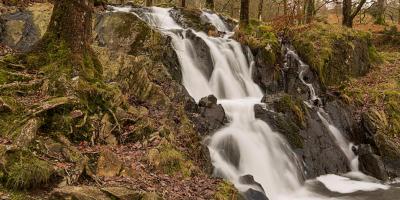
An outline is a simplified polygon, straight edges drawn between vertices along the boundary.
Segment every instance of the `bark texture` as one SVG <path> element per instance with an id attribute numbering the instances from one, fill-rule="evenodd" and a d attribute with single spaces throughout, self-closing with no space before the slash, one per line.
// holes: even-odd
<path id="1" fill-rule="evenodd" d="M 352 0 L 343 0 L 343 7 L 342 11 L 343 15 L 342 25 L 349 27 L 352 27 L 353 25 L 353 21 L 354 19 L 360 11 L 365 3 L 366 3 L 366 0 L 361 0 L 353 12 L 352 9 Z"/>
<path id="2" fill-rule="evenodd" d="M 241 0 L 240 15 L 240 27 L 243 28 L 247 27 L 249 23 L 249 0 Z"/>
<path id="3" fill-rule="evenodd" d="M 65 42 L 70 50 L 74 53 L 82 53 L 86 49 L 90 48 L 91 41 L 92 35 L 92 18 L 94 2 L 93 0 L 55 0 L 54 5 L 53 13 L 46 35 L 44 36 L 44 40 L 48 39 L 57 40 Z"/>

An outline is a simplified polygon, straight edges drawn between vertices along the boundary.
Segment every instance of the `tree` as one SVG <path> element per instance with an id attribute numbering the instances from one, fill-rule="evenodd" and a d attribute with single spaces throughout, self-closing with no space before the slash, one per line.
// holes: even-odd
<path id="1" fill-rule="evenodd" d="M 376 17 L 375 23 L 378 24 L 382 25 L 385 24 L 385 15 L 386 5 L 386 1 L 384 0 L 377 0 L 377 7 L 376 14 L 375 19 Z"/>
<path id="2" fill-rule="evenodd" d="M 354 10 L 355 11 L 351 11 L 353 10 L 352 2 L 353 4 L 352 0 L 343 0 L 343 5 L 342 12 L 343 16 L 342 25 L 349 27 L 352 27 L 353 25 L 353 21 L 354 19 L 360 11 L 366 2 L 366 0 L 360 0 L 360 2 L 359 2 Z"/>
<path id="3" fill-rule="evenodd" d="M 399 0 L 398 4 L 399 2 L 398 9 L 398 24 L 400 24 L 400 0 Z"/>
<path id="4" fill-rule="evenodd" d="M 259 0 L 258 11 L 258 12 L 257 16 L 260 21 L 262 21 L 262 16 L 263 8 L 264 0 Z"/>
<path id="5" fill-rule="evenodd" d="M 241 0 L 240 13 L 240 28 L 244 28 L 248 26 L 249 22 L 249 0 Z"/>
<path id="6" fill-rule="evenodd" d="M 102 75 L 102 67 L 91 47 L 92 39 L 92 18 L 94 6 L 94 0 L 55 0 L 54 3 L 53 13 L 47 30 L 42 39 L 36 43 L 31 51 L 24 55 L 29 66 L 40 67 L 53 63 L 54 67 L 49 70 L 57 70 L 72 76 L 78 76 L 88 79 L 99 79 Z"/>
<path id="7" fill-rule="evenodd" d="M 207 9 L 214 10 L 214 0 L 206 0 L 206 7 Z"/>
<path id="8" fill-rule="evenodd" d="M 305 0 L 305 22 L 307 23 L 311 23 L 315 13 L 315 0 Z"/>
<path id="9" fill-rule="evenodd" d="M 185 8 L 186 6 L 186 0 L 181 0 L 181 7 Z"/>
<path id="10" fill-rule="evenodd" d="M 146 0 L 146 5 L 145 3 L 146 7 L 151 7 L 153 4 L 152 0 Z"/>

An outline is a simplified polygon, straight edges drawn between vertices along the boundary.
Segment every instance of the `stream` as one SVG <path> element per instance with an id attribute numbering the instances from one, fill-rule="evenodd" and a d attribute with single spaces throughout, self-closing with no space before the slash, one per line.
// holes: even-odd
<path id="1" fill-rule="evenodd" d="M 358 170 L 358 159 L 352 150 L 355 146 L 343 136 L 339 129 L 335 127 L 322 107 L 318 105 L 319 98 L 315 92 L 313 85 L 308 83 L 303 79 L 302 70 L 308 67 L 290 46 L 284 48 L 286 60 L 293 60 L 300 63 L 299 79 L 309 88 L 309 101 L 303 102 L 309 107 L 318 110 L 318 115 L 348 160 L 351 171 L 340 175 L 331 174 L 320 176 L 315 179 L 303 180 L 303 171 L 299 159 L 283 136 L 279 132 L 274 132 L 266 122 L 255 118 L 254 105 L 259 104 L 264 93 L 252 78 L 252 71 L 255 65 L 253 55 L 248 47 L 244 47 L 238 42 L 229 38 L 233 33 L 218 15 L 204 11 L 202 16 L 217 28 L 221 32 L 226 33 L 220 37 L 210 37 L 206 33 L 184 28 L 174 21 L 170 14 L 170 8 L 151 7 L 137 15 L 150 25 L 172 38 L 172 44 L 178 56 L 182 72 L 182 83 L 192 97 L 198 102 L 201 98 L 212 94 L 216 96 L 219 104 L 223 106 L 229 122 L 225 127 L 219 130 L 210 137 L 208 146 L 214 170 L 214 175 L 222 177 L 233 183 L 240 192 L 244 193 L 250 190 L 258 192 L 273 200 L 298 200 L 347 199 L 351 200 L 362 199 L 379 199 L 396 200 L 400 199 L 400 193 L 398 188 L 381 183 L 375 179 L 364 174 Z M 207 65 L 197 59 L 200 52 L 191 38 L 199 38 L 209 47 L 212 65 Z M 129 12 L 135 14 L 135 9 L 128 7 L 113 7 L 114 12 Z M 241 178 L 246 175 L 251 175 L 258 184 L 244 184 Z"/>

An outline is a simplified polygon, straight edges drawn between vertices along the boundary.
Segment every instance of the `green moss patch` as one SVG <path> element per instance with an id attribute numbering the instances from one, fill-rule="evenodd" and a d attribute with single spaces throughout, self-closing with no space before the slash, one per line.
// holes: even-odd
<path id="1" fill-rule="evenodd" d="M 379 61 L 378 55 L 372 43 L 371 36 L 369 32 L 358 31 L 340 26 L 317 23 L 301 27 L 297 27 L 290 32 L 292 32 L 293 44 L 296 50 L 306 63 L 308 63 L 319 76 L 321 82 L 326 86 L 336 85 L 349 78 L 354 77 L 358 77 L 366 74 L 371 67 L 371 63 Z"/>

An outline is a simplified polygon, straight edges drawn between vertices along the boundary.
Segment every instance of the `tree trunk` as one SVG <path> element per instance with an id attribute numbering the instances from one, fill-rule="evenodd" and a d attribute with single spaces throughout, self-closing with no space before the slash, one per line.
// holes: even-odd
<path id="1" fill-rule="evenodd" d="M 306 23 L 311 23 L 313 19 L 315 11 L 315 1 L 313 0 L 306 0 L 306 14 L 305 18 Z"/>
<path id="2" fill-rule="evenodd" d="M 287 15 L 288 5 L 287 0 L 283 0 L 283 10 L 285 17 Z"/>
<path id="3" fill-rule="evenodd" d="M 257 16 L 260 21 L 262 21 L 262 16 L 263 8 L 264 0 L 259 0 L 258 11 L 258 12 Z"/>
<path id="4" fill-rule="evenodd" d="M 352 13 L 352 0 L 343 0 L 343 9 L 342 7 L 343 16 L 342 25 L 349 27 L 352 27 L 353 25 L 353 20 L 361 10 L 364 5 L 366 2 L 366 0 L 361 0 Z"/>
<path id="5" fill-rule="evenodd" d="M 181 0 L 181 7 L 185 8 L 186 6 L 186 0 Z"/>
<path id="6" fill-rule="evenodd" d="M 399 0 L 398 11 L 398 24 L 400 24 L 400 0 Z"/>
<path id="7" fill-rule="evenodd" d="M 145 6 L 147 7 L 151 7 L 153 5 L 153 1 L 151 0 L 146 0 Z"/>
<path id="8" fill-rule="evenodd" d="M 249 22 L 249 0 L 241 0 L 240 15 L 240 28 L 244 28 L 248 26 Z"/>
<path id="9" fill-rule="evenodd" d="M 206 7 L 207 9 L 214 10 L 214 0 L 206 0 Z"/>
<path id="10" fill-rule="evenodd" d="M 351 0 L 343 0 L 343 6 L 342 10 L 343 14 L 342 24 L 345 26 L 350 27 L 352 27 L 351 10 L 352 6 L 351 4 L 352 4 Z"/>
<path id="11" fill-rule="evenodd" d="M 378 0 L 377 3 L 377 12 L 376 19 L 375 23 L 378 24 L 382 25 L 385 24 L 385 4 L 386 4 L 385 0 Z"/>
<path id="12" fill-rule="evenodd" d="M 53 13 L 47 30 L 42 39 L 36 43 L 32 50 L 28 55 L 36 55 L 41 62 L 31 63 L 37 67 L 43 66 L 47 64 L 55 62 L 59 63 L 57 67 L 71 68 L 73 76 L 77 75 L 89 79 L 100 78 L 102 69 L 101 65 L 90 46 L 92 42 L 92 19 L 94 3 L 94 0 L 55 0 L 54 3 Z M 49 55 L 58 55 L 56 56 L 47 56 Z"/>
<path id="13" fill-rule="evenodd" d="M 56 0 L 54 4 L 53 12 L 49 26 L 43 40 L 46 41 L 47 37 L 51 37 L 52 40 L 57 40 L 61 42 L 65 42 L 70 50 L 74 53 L 82 53 L 85 49 L 89 49 L 90 47 L 92 36 L 92 17 L 94 0 Z"/>

